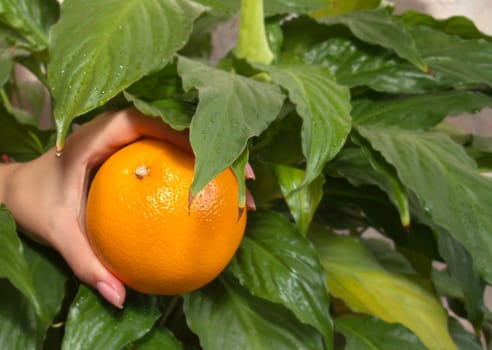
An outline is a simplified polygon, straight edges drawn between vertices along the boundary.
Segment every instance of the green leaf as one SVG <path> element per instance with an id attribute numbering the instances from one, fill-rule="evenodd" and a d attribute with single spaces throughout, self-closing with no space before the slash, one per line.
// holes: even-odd
<path id="1" fill-rule="evenodd" d="M 8 49 L 4 49 L 0 48 L 0 89 L 2 89 L 4 85 L 8 82 L 11 73 L 14 66 L 14 62 L 12 57 L 11 56 L 8 51 Z"/>
<path id="2" fill-rule="evenodd" d="M 412 36 L 414 37 L 418 48 L 427 63 L 436 76 L 442 75 L 451 79 L 454 79 L 456 84 L 468 83 L 477 84 L 486 84 L 492 87 L 492 43 L 483 39 L 467 40 L 427 27 L 422 26 L 418 26 L 411 29 Z"/>
<path id="3" fill-rule="evenodd" d="M 300 65 L 283 65 L 263 67 L 271 76 L 274 82 L 287 90 L 291 101 L 296 105 L 297 112 L 303 120 L 302 130 L 301 131 L 303 152 L 307 161 L 305 178 L 302 184 L 305 185 L 316 179 L 320 174 L 325 164 L 335 156 L 342 147 L 351 128 L 350 106 L 350 94 L 348 88 L 338 85 L 328 69 L 318 66 L 304 64 Z"/>
<path id="4" fill-rule="evenodd" d="M 401 222 L 404 227 L 410 227 L 410 211 L 408 197 L 405 188 L 399 179 L 394 168 L 389 164 L 386 161 L 382 156 L 373 150 L 367 142 L 359 137 L 355 134 L 353 134 L 352 139 L 356 144 L 360 145 L 372 168 L 384 178 L 384 181 L 380 181 L 376 180 L 374 183 L 384 190 L 397 208 L 399 212 Z"/>
<path id="5" fill-rule="evenodd" d="M 17 161 L 27 161 L 33 159 L 42 154 L 49 148 L 49 139 L 52 134 L 52 131 L 40 130 L 29 125 L 24 125 L 18 122 L 14 117 L 10 115 L 0 107 L 0 123 L 2 126 L 0 129 L 0 152 L 9 155 Z"/>
<path id="6" fill-rule="evenodd" d="M 273 165 L 273 169 L 277 178 L 282 192 L 289 207 L 291 213 L 300 232 L 305 235 L 306 234 L 315 212 L 323 196 L 323 186 L 325 182 L 323 175 L 321 175 L 307 186 L 302 186 L 305 175 L 305 171 L 293 167 L 282 165 Z"/>
<path id="7" fill-rule="evenodd" d="M 60 20 L 52 29 L 50 37 L 50 60 L 48 68 L 48 77 L 56 104 L 54 113 L 58 131 L 57 146 L 61 148 L 70 123 L 75 117 L 103 104 L 127 87 L 147 74 L 163 68 L 184 44 L 191 33 L 194 19 L 202 12 L 202 8 L 184 0 L 169 1 L 163 0 L 142 1 L 138 0 L 123 1 L 119 0 L 72 0 L 64 3 Z M 85 20 L 79 21 L 82 16 Z"/>
<path id="8" fill-rule="evenodd" d="M 462 324 L 456 319 L 450 318 L 449 321 L 449 330 L 452 337 L 455 342 L 460 350 L 482 350 L 483 348 L 479 340 L 472 334 L 465 330 Z"/>
<path id="9" fill-rule="evenodd" d="M 359 126 L 358 130 L 396 169 L 399 177 L 403 184 L 416 195 L 426 215 L 436 224 L 444 228 L 469 251 L 476 267 L 483 277 L 490 283 L 492 279 L 492 269 L 490 265 L 490 260 L 492 256 L 492 218 L 488 213 L 492 211 L 492 198 L 488 195 L 492 189 L 492 181 L 479 174 L 473 160 L 469 158 L 462 147 L 452 141 L 447 135 L 436 133 L 424 133 L 393 128 L 384 128 L 373 126 Z"/>
<path id="10" fill-rule="evenodd" d="M 158 349 L 169 350 L 183 350 L 183 346 L 179 340 L 166 328 L 154 327 L 149 333 L 139 340 L 133 343 L 135 349 L 142 350 L 154 350 Z"/>
<path id="11" fill-rule="evenodd" d="M 0 3 L 0 22 L 15 31 L 25 42 L 28 47 L 34 51 L 40 51 L 46 48 L 48 44 L 48 29 L 57 19 L 59 11 L 59 6 L 57 0 L 2 0 Z"/>
<path id="12" fill-rule="evenodd" d="M 406 28 L 388 13 L 387 9 L 382 8 L 373 10 L 357 11 L 333 17 L 327 17 L 319 19 L 320 22 L 327 24 L 342 24 L 347 26 L 356 37 L 368 43 L 381 46 L 392 50 L 399 56 L 407 60 L 426 73 L 428 68 L 420 54 L 413 38 Z"/>
<path id="13" fill-rule="evenodd" d="M 424 73 L 389 50 L 362 42 L 354 38 L 334 37 L 317 44 L 302 52 L 305 60 L 310 63 L 328 67 L 336 77 L 337 81 L 341 84 L 352 87 L 359 86 L 367 86 L 377 91 L 396 93 L 421 93 L 438 89 L 441 86 L 449 86 L 453 83 L 445 81 L 442 77 L 434 77 L 430 74 Z"/>
<path id="14" fill-rule="evenodd" d="M 481 328 L 484 317 L 484 312 L 485 308 L 484 301 L 484 296 L 485 286 L 473 265 L 472 258 L 462 245 L 452 238 L 443 230 L 439 228 L 438 243 L 440 252 L 446 263 L 448 271 L 451 277 L 457 281 L 462 293 L 467 313 L 467 318 L 478 333 Z"/>
<path id="15" fill-rule="evenodd" d="M 100 349 L 119 350 L 129 342 L 140 338 L 150 330 L 160 314 L 158 310 L 159 297 L 133 293 L 129 293 L 123 310 L 117 309 L 100 298 L 95 292 L 82 284 L 70 308 L 66 324 L 66 330 L 62 346 L 64 350 Z"/>
<path id="16" fill-rule="evenodd" d="M 421 26 L 427 26 L 448 34 L 458 36 L 467 39 L 478 39 L 482 38 L 490 41 L 492 38 L 479 30 L 471 19 L 463 16 L 453 16 L 441 19 L 438 19 L 429 14 L 410 10 L 405 12 L 398 16 L 398 18 L 406 27 Z"/>
<path id="17" fill-rule="evenodd" d="M 333 0 L 270 0 L 265 2 L 264 0 L 265 14 L 270 16 L 275 14 L 292 13 L 292 12 L 303 13 L 324 7 L 330 4 Z M 209 7 L 214 14 L 218 15 L 222 15 L 226 14 L 231 15 L 239 12 L 241 5 L 241 0 L 193 0 L 195 1 Z"/>
<path id="18" fill-rule="evenodd" d="M 380 6 L 381 0 L 345 0 L 343 1 L 336 1 L 327 5 L 326 7 L 318 10 L 312 11 L 309 14 L 313 17 L 318 19 L 323 17 L 332 16 L 337 16 L 341 14 L 357 11 L 373 9 Z"/>
<path id="19" fill-rule="evenodd" d="M 180 57 L 178 63 L 178 72 L 181 77 L 186 91 L 194 87 L 199 90 L 199 101 L 196 113 L 190 127 L 190 141 L 196 157 L 195 168 L 195 176 L 192 184 L 191 191 L 194 196 L 210 181 L 222 171 L 231 165 L 242 154 L 249 138 L 261 134 L 277 116 L 282 106 L 284 98 L 279 88 L 275 85 L 264 83 L 222 71 L 184 57 Z"/>
<path id="20" fill-rule="evenodd" d="M 396 126 L 404 129 L 421 130 L 426 130 L 436 125 L 442 121 L 448 116 L 458 115 L 464 113 L 475 113 L 488 106 L 492 106 L 492 97 L 479 92 L 463 91 L 447 91 L 422 95 L 401 97 L 381 100 L 377 99 L 366 98 L 353 101 L 353 106 L 352 115 L 354 120 L 354 124 L 366 124 L 375 125 Z"/>
<path id="21" fill-rule="evenodd" d="M 430 350 L 447 349 L 457 349 L 450 337 L 447 328 L 447 315 L 439 301 L 434 294 L 417 282 L 403 275 L 391 273 L 385 270 L 364 247 L 357 239 L 345 236 L 329 235 L 325 232 L 322 234 L 318 234 L 312 238 L 319 253 L 322 265 L 325 269 L 327 279 L 331 294 L 341 299 L 354 311 L 375 316 L 389 323 L 400 323 L 415 333 Z"/>
<path id="22" fill-rule="evenodd" d="M 165 99 L 147 102 L 134 96 L 127 92 L 123 93 L 127 100 L 133 103 L 136 108 L 145 115 L 153 117 L 158 116 L 167 124 L 177 130 L 183 130 L 189 127 L 193 115 L 195 111 L 194 107 L 190 104 L 170 99 Z"/>
<path id="23" fill-rule="evenodd" d="M 0 245 L 2 248 L 2 254 L 0 254 L 0 278 L 7 278 L 30 302 L 36 313 L 39 317 L 43 317 L 40 301 L 36 292 L 24 253 L 23 245 L 17 234 L 15 221 L 5 206 L 1 205 L 0 208 Z"/>
<path id="24" fill-rule="evenodd" d="M 390 242 L 377 238 L 368 238 L 361 241 L 363 245 L 367 248 L 382 266 L 387 270 L 393 273 L 403 274 L 410 275 L 416 275 L 416 271 L 405 257 L 399 252 L 392 247 Z"/>
<path id="25" fill-rule="evenodd" d="M 325 339 L 325 343 L 329 344 L 333 341 L 332 324 L 329 314 L 329 300 L 322 267 L 319 263 L 315 250 L 299 233 L 291 223 L 279 214 L 271 211 L 260 211 L 249 214 L 247 232 L 239 249 L 231 263 L 229 269 L 252 294 L 275 303 L 280 303 L 294 313 L 299 320 L 318 329 Z"/>
<path id="26" fill-rule="evenodd" d="M 37 246 L 24 245 L 26 258 L 30 274 L 43 311 L 41 317 L 37 315 L 30 301 L 20 293 L 6 280 L 0 280 L 0 349 L 42 349 L 47 329 L 52 323 L 55 316 L 60 310 L 64 296 L 66 276 L 61 268 L 63 264 L 57 256 L 53 257 L 53 252 L 48 249 L 42 249 Z"/>
<path id="27" fill-rule="evenodd" d="M 188 325 L 199 336 L 201 345 L 208 350 L 239 349 L 297 349 L 302 350 L 309 349 L 318 350 L 323 348 L 321 337 L 317 331 L 310 326 L 301 324 L 290 312 L 281 306 L 250 295 L 233 277 L 223 273 L 219 278 L 206 287 L 190 294 L 185 295 L 184 309 Z"/>
<path id="28" fill-rule="evenodd" d="M 415 350 L 425 350 L 426 348 L 416 336 L 403 326 L 395 324 L 388 324 L 374 317 L 362 316 L 344 316 L 335 320 L 336 328 L 344 335 L 347 342 L 346 350 L 363 350 L 367 349 L 378 350 L 392 350 L 396 349 Z"/>
<path id="29" fill-rule="evenodd" d="M 246 192 L 247 192 L 245 179 L 246 175 L 246 165 L 248 161 L 249 157 L 249 151 L 247 147 L 246 147 L 242 154 L 236 160 L 232 165 L 231 168 L 236 178 L 238 185 L 238 205 L 240 209 L 239 215 L 242 215 L 242 210 L 244 210 L 246 205 Z"/>

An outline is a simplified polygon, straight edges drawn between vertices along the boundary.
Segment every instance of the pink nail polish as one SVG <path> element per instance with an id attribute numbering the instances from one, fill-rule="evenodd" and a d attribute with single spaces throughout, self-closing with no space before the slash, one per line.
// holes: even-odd
<path id="1" fill-rule="evenodd" d="M 248 163 L 246 163 L 245 170 L 245 175 L 246 179 L 251 179 L 255 180 L 256 179 L 255 174 L 250 164 Z"/>
<path id="2" fill-rule="evenodd" d="M 101 281 L 96 283 L 96 287 L 98 291 L 105 299 L 118 308 L 122 309 L 123 308 L 121 295 L 118 294 L 115 289 L 111 287 L 108 283 Z"/>

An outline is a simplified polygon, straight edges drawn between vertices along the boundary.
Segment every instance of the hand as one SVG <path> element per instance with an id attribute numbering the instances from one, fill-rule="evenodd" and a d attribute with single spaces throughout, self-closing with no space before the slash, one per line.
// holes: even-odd
<path id="1" fill-rule="evenodd" d="M 32 238 L 52 246 L 60 253 L 80 280 L 97 289 L 102 296 L 115 306 L 121 308 L 125 299 L 125 289 L 122 283 L 106 269 L 93 253 L 86 236 L 84 227 L 85 205 L 89 177 L 95 168 L 121 147 L 143 136 L 167 140 L 191 152 L 187 134 L 175 131 L 156 118 L 150 118 L 142 115 L 134 109 L 127 109 L 119 112 L 106 113 L 83 125 L 68 137 L 61 157 L 56 157 L 54 148 L 32 161 L 25 163 L 15 163 L 5 166 L 3 189 L 0 193 L 0 199 L 10 211 L 21 229 Z"/>
<path id="2" fill-rule="evenodd" d="M 3 167 L 0 191 L 0 199 L 10 211 L 21 229 L 35 240 L 52 246 L 59 252 L 80 280 L 98 290 L 105 299 L 120 309 L 125 301 L 125 289 L 123 284 L 105 268 L 92 251 L 85 232 L 85 208 L 89 177 L 98 165 L 102 163 L 118 149 L 144 136 L 166 140 L 190 152 L 191 147 L 186 133 L 173 130 L 159 119 L 144 116 L 134 109 L 130 108 L 122 111 L 103 114 L 83 125 L 68 137 L 61 157 L 57 157 L 53 148 L 35 160 L 25 163 L 14 163 Z M 248 191 L 247 196 L 247 208 L 254 209 L 254 201 Z M 255 178 L 249 163 L 246 168 L 246 178 Z"/>

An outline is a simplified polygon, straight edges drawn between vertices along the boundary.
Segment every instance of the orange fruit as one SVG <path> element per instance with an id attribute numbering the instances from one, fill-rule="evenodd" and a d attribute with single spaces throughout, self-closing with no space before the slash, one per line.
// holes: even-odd
<path id="1" fill-rule="evenodd" d="M 194 157 L 171 143 L 149 139 L 143 139 L 122 148 L 105 161 L 96 174 L 90 186 L 86 210 L 86 226 L 89 240 L 96 254 L 109 270 L 130 288 L 149 294 L 179 294 L 200 288 L 218 276 L 234 255 L 243 237 L 246 221 L 246 210 L 239 218 L 238 201 L 238 184 L 232 171 L 227 169 L 210 182 L 193 200 L 189 208 L 189 191 L 194 173 Z"/>

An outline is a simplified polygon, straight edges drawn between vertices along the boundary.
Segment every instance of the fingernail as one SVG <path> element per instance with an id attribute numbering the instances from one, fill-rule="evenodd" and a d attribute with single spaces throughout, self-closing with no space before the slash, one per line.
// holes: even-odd
<path id="1" fill-rule="evenodd" d="M 252 211 L 256 210 L 256 205 L 254 199 L 252 195 L 248 190 L 246 193 L 246 205 L 248 209 L 248 210 L 252 210 Z"/>
<path id="2" fill-rule="evenodd" d="M 117 291 L 107 283 L 102 281 L 96 283 L 96 287 L 98 291 L 105 299 L 118 308 L 122 309 L 123 308 L 122 301 L 122 296 L 117 293 Z"/>
<path id="3" fill-rule="evenodd" d="M 256 179 L 255 174 L 250 164 L 248 163 L 246 163 L 245 170 L 245 175 L 246 179 Z"/>

